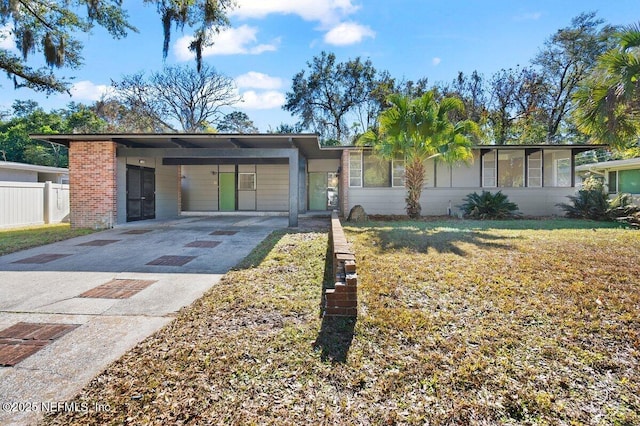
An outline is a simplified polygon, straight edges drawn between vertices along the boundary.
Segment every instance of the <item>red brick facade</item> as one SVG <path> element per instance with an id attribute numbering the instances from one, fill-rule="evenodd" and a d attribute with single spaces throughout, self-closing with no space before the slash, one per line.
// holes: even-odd
<path id="1" fill-rule="evenodd" d="M 100 229 L 112 227 L 116 221 L 117 197 L 116 174 L 117 170 L 116 157 L 116 143 L 109 141 L 71 141 L 69 149 L 70 209 L 70 220 L 72 228 L 89 228 Z"/>

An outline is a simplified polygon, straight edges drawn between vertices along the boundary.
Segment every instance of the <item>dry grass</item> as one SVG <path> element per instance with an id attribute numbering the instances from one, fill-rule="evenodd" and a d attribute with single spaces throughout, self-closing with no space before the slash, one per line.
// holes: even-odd
<path id="1" fill-rule="evenodd" d="M 68 223 L 43 225 L 22 228 L 6 229 L 0 229 L 0 255 L 3 255 L 34 247 L 43 245 L 79 236 L 88 234 L 95 231 L 88 229 L 71 229 Z"/>
<path id="2" fill-rule="evenodd" d="M 219 285 L 192 306 L 182 311 L 174 322 L 136 347 L 89 384 L 75 400 L 110 404 L 110 413 L 59 413 L 46 419 L 48 424 L 471 424 L 583 424 L 640 425 L 640 261 L 640 236 L 637 231 L 602 228 L 576 221 L 454 222 L 376 222 L 346 229 L 358 255 L 360 314 L 357 322 L 320 320 L 317 313 L 325 265 L 326 235 L 321 233 L 273 234 L 238 270 L 230 272 Z"/>

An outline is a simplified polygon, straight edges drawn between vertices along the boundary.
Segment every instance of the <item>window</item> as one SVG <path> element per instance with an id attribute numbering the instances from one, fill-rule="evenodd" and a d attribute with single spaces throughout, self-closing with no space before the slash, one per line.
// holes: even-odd
<path id="1" fill-rule="evenodd" d="M 542 151 L 536 151 L 538 152 L 531 153 L 528 157 L 528 178 L 527 187 L 542 187 Z"/>
<path id="2" fill-rule="evenodd" d="M 618 176 L 619 192 L 624 193 L 636 194 L 640 194 L 640 170 L 618 170 Z"/>
<path id="3" fill-rule="evenodd" d="M 496 150 L 492 150 L 482 155 L 482 187 L 496 187 L 496 163 L 495 159 L 496 155 Z"/>
<path id="4" fill-rule="evenodd" d="M 544 187 L 571 187 L 571 150 L 544 150 Z"/>
<path id="5" fill-rule="evenodd" d="M 390 162 L 387 160 L 383 160 L 369 151 L 363 153 L 363 163 L 364 169 L 363 178 L 363 183 L 365 187 L 391 187 L 391 177 Z"/>
<path id="6" fill-rule="evenodd" d="M 256 173 L 238 173 L 238 191 L 252 191 L 256 190 Z"/>
<path id="7" fill-rule="evenodd" d="M 355 151 L 349 151 L 349 187 L 362 187 L 362 153 Z"/>
<path id="8" fill-rule="evenodd" d="M 382 159 L 371 151 L 358 152 L 354 151 L 349 151 L 349 187 L 405 187 L 405 163 L 403 157 L 397 157 L 391 161 Z"/>
<path id="9" fill-rule="evenodd" d="M 392 187 L 405 187 L 405 163 L 404 158 L 400 157 L 396 157 L 392 162 Z"/>
<path id="10" fill-rule="evenodd" d="M 339 208 L 338 202 L 339 200 L 339 192 L 338 188 L 339 184 L 339 177 L 337 173 L 331 172 L 327 172 L 327 190 L 328 206 L 327 204 L 328 209 L 335 209 Z"/>
<path id="11" fill-rule="evenodd" d="M 608 192 L 612 194 L 618 193 L 617 192 L 617 171 L 611 171 L 609 172 L 608 173 Z"/>
<path id="12" fill-rule="evenodd" d="M 556 161 L 555 170 L 556 186 L 561 187 L 571 187 L 571 162 L 570 158 L 562 158 L 557 160 Z"/>
<path id="13" fill-rule="evenodd" d="M 498 150 L 498 186 L 503 187 L 524 187 L 524 158 L 525 154 L 524 150 Z"/>

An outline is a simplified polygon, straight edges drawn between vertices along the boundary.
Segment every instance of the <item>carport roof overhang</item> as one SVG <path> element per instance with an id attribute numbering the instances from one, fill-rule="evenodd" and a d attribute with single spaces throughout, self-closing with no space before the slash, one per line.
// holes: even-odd
<path id="1" fill-rule="evenodd" d="M 279 162 L 288 163 L 289 175 L 289 226 L 297 226 L 300 194 L 299 187 L 303 179 L 302 174 L 306 160 L 321 159 L 339 159 L 342 153 L 340 149 L 321 149 L 317 134 L 207 134 L 203 133 L 195 134 L 171 133 L 169 134 L 81 134 L 31 135 L 31 138 L 55 143 L 69 147 L 72 142 L 86 143 L 113 142 L 117 144 L 116 155 L 122 157 L 134 156 L 141 157 L 161 157 L 164 164 L 178 165 L 183 164 L 200 164 L 193 161 L 214 162 L 228 161 L 238 164 L 244 163 Z"/>
<path id="2" fill-rule="evenodd" d="M 227 154 L 222 156 L 229 158 L 234 151 L 239 153 L 243 150 L 262 152 L 262 150 L 279 150 L 296 149 L 307 159 L 336 159 L 340 158 L 342 150 L 333 148 L 321 148 L 317 134 L 265 134 L 177 133 L 148 134 L 134 133 L 113 133 L 111 134 L 32 134 L 30 138 L 55 143 L 69 147 L 70 143 L 74 141 L 88 143 L 110 141 L 117 143 L 123 151 L 130 153 L 134 150 L 154 149 L 156 153 L 161 152 L 170 153 L 167 157 L 180 158 L 214 158 L 217 149 Z M 239 158 L 244 157 L 240 153 Z M 136 151 L 140 153 L 145 151 Z"/>

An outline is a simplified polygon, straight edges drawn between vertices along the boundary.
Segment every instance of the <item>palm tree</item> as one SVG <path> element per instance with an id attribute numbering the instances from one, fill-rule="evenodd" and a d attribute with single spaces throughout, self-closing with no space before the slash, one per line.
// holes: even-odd
<path id="1" fill-rule="evenodd" d="M 472 159 L 470 135 L 480 133 L 476 123 L 466 120 L 454 123 L 450 119 L 451 113 L 460 112 L 464 109 L 462 101 L 456 98 L 446 97 L 438 102 L 433 90 L 418 98 L 412 99 L 404 95 L 394 94 L 388 99 L 391 106 L 379 115 L 379 128 L 369 130 L 358 139 L 359 146 L 371 146 L 376 154 L 388 160 L 400 157 L 405 158 L 405 185 L 407 189 L 406 210 L 409 217 L 416 218 L 420 216 L 421 209 L 420 198 L 424 182 L 425 167 L 424 162 L 431 158 L 438 158 L 449 164 L 459 161 L 468 161 Z"/>
<path id="2" fill-rule="evenodd" d="M 614 35 L 617 46 L 606 52 L 598 58 L 597 65 L 576 93 L 574 97 L 576 104 L 575 116 L 579 129 L 592 136 L 601 142 L 607 143 L 618 148 L 625 148 L 635 144 L 640 136 L 640 23 L 625 28 Z"/>

